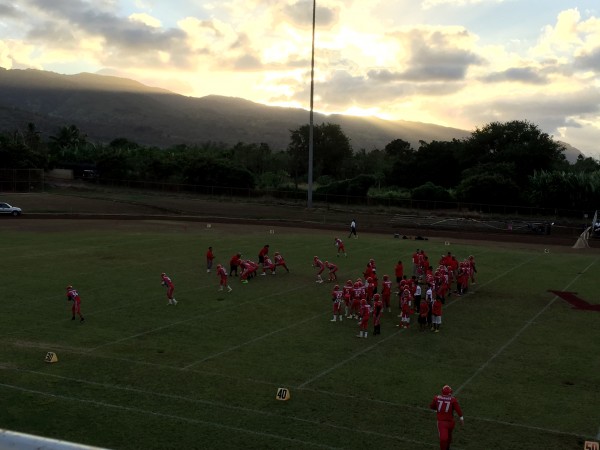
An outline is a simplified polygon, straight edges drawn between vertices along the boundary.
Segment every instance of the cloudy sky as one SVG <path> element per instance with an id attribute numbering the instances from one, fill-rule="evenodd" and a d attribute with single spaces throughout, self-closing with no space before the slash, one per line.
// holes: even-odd
<path id="1" fill-rule="evenodd" d="M 600 0 L 317 0 L 317 17 L 315 63 L 315 110 L 327 113 L 338 112 L 426 122 L 472 130 L 493 121 L 530 120 L 544 131 L 580 149 L 585 155 L 600 159 Z M 309 108 L 312 1 L 296 0 L 0 0 L 0 66 L 11 69 L 34 68 L 69 74 L 85 72 L 122 76 L 191 96 L 215 94 L 241 97 L 261 103 Z"/>

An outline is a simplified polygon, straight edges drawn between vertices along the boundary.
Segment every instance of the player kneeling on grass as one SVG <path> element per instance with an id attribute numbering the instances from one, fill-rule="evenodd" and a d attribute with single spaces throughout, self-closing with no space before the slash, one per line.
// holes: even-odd
<path id="1" fill-rule="evenodd" d="M 229 293 L 233 290 L 232 289 L 228 284 L 228 275 L 226 269 L 221 264 L 217 264 L 217 275 L 219 278 L 219 285 L 220 283 L 219 291 L 224 291 L 222 290 L 226 287 Z"/>
<path id="2" fill-rule="evenodd" d="M 368 328 L 369 320 L 371 313 L 371 306 L 367 302 L 365 298 L 360 300 L 360 312 L 359 329 L 359 333 L 356 337 L 363 338 L 367 338 L 368 332 Z"/>
<path id="3" fill-rule="evenodd" d="M 78 315 L 80 319 L 80 322 L 84 322 L 84 318 L 81 312 L 81 300 L 79 295 L 77 291 L 70 284 L 67 288 L 67 301 L 73 301 L 72 309 L 72 319 L 70 320 L 75 320 L 75 316 Z"/>
<path id="4" fill-rule="evenodd" d="M 339 317 L 340 323 L 343 319 L 341 311 L 341 306 L 343 295 L 343 290 L 340 289 L 339 285 L 335 285 L 332 293 L 333 311 L 333 315 L 332 322 L 336 322 Z"/>
<path id="5" fill-rule="evenodd" d="M 173 297 L 175 287 L 171 279 L 165 273 L 161 273 L 161 285 L 165 286 L 167 289 L 167 293 L 166 293 L 168 301 L 168 305 L 175 305 L 179 302 Z"/>

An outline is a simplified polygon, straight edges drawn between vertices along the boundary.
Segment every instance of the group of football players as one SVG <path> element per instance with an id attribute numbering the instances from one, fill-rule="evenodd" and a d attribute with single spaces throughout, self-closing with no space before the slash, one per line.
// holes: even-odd
<path id="1" fill-rule="evenodd" d="M 396 289 L 395 293 L 398 297 L 399 319 L 398 327 L 409 329 L 412 316 L 416 313 L 420 331 L 429 330 L 439 332 L 442 319 L 442 306 L 453 291 L 458 296 L 467 292 L 469 283 L 475 283 L 475 261 L 473 255 L 460 262 L 450 252 L 442 256 L 436 269 L 431 266 L 424 250 L 417 250 L 413 256 L 413 275 L 409 277 L 396 270 Z M 368 336 L 369 319 L 373 318 L 373 335 L 381 334 L 381 320 L 384 310 L 391 312 L 391 298 L 393 282 L 388 275 L 383 275 L 380 294 L 375 259 L 370 259 L 361 278 L 353 281 L 349 278 L 343 286 L 335 285 L 332 292 L 333 310 L 332 322 L 341 321 L 345 318 L 358 320 L 359 330 L 357 337 L 364 338 Z M 325 265 L 319 265 L 320 260 L 315 256 L 314 266 L 320 268 L 317 283 Z M 425 291 L 424 299 L 422 295 L 423 287 Z M 451 289 L 454 284 L 456 289 Z M 397 263 L 401 266 L 401 261 Z"/>

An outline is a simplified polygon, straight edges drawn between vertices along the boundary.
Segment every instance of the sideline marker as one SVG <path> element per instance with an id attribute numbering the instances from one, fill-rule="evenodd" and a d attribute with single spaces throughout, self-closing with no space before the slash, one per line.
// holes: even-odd
<path id="1" fill-rule="evenodd" d="M 286 388 L 281 387 L 277 389 L 277 391 L 275 399 L 279 401 L 287 401 L 291 399 L 291 395 L 290 391 Z"/>
<path id="2" fill-rule="evenodd" d="M 210 223 L 207 223 L 206 226 L 207 229 L 210 229 L 212 227 Z"/>
<path id="3" fill-rule="evenodd" d="M 58 362 L 58 358 L 56 354 L 53 352 L 47 352 L 46 356 L 45 357 L 45 362 L 48 363 L 54 363 Z"/>
<path id="4" fill-rule="evenodd" d="M 275 235 L 275 230 L 273 229 L 271 229 L 270 228 L 269 233 L 273 235 L 274 233 Z"/>
<path id="5" fill-rule="evenodd" d="M 449 241 L 445 241 L 445 246 L 450 246 L 450 242 Z"/>

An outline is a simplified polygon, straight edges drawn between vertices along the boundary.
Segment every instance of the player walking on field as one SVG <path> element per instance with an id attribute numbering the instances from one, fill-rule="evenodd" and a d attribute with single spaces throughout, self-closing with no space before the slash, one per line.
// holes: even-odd
<path id="1" fill-rule="evenodd" d="M 217 275 L 219 278 L 219 285 L 220 283 L 219 291 L 224 291 L 222 290 L 226 287 L 229 293 L 233 290 L 232 289 L 228 284 L 228 275 L 226 269 L 221 264 L 217 264 Z"/>
<path id="2" fill-rule="evenodd" d="M 436 395 L 430 405 L 430 409 L 436 410 L 437 416 L 437 424 L 440 442 L 440 450 L 450 450 L 450 446 L 452 439 L 452 433 L 455 427 L 454 414 L 456 411 L 462 427 L 464 424 L 464 419 L 462 411 L 456 398 L 452 396 L 452 388 L 446 384 L 442 389 L 441 395 Z"/>
<path id="3" fill-rule="evenodd" d="M 168 305 L 175 305 L 179 302 L 173 297 L 175 287 L 171 279 L 163 272 L 161 275 L 161 285 L 165 286 L 167 289 L 167 293 L 166 293 L 168 301 Z"/>
<path id="4" fill-rule="evenodd" d="M 84 322 L 84 318 L 81 312 L 81 300 L 77 290 L 75 290 L 70 284 L 67 288 L 67 301 L 72 301 L 73 303 L 71 308 L 72 312 L 72 319 L 70 320 L 75 320 L 76 315 L 78 315 L 80 319 L 80 322 Z"/>

